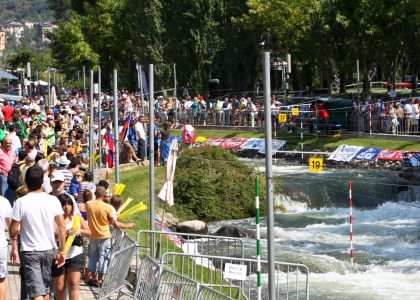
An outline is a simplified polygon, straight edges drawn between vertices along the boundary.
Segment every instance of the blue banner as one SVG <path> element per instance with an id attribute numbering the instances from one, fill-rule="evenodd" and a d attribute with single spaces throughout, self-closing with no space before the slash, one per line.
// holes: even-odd
<path id="1" fill-rule="evenodd" d="M 354 158 L 355 160 L 359 160 L 372 161 L 375 159 L 382 150 L 381 148 L 364 148 L 360 150 Z"/>

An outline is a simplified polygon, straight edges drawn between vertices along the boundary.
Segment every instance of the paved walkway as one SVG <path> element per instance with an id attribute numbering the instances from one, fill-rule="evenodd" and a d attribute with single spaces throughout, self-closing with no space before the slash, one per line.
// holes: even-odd
<path id="1" fill-rule="evenodd" d="M 9 275 L 6 280 L 7 281 L 7 285 L 6 300 L 20 300 L 20 293 L 21 283 L 19 273 L 19 269 L 20 263 L 13 264 L 9 261 L 8 266 Z M 81 279 L 80 285 L 80 289 L 79 300 L 86 300 L 97 299 L 99 292 L 100 288 L 87 286 Z M 124 300 L 133 299 L 124 295 L 118 299 Z M 110 297 L 110 299 L 116 299 L 118 294 L 115 294 Z M 9 253 L 11 248 L 9 245 Z M 8 238 L 8 233 L 6 233 L 6 234 Z"/>

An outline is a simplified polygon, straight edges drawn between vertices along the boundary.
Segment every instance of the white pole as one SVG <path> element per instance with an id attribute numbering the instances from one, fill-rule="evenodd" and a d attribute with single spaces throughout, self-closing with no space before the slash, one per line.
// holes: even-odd
<path id="1" fill-rule="evenodd" d="M 117 75 L 117 70 L 113 70 L 114 89 L 114 123 L 115 133 L 116 133 L 114 137 L 115 143 L 114 142 L 115 150 L 115 177 L 116 183 L 120 184 L 120 173 L 119 164 L 120 146 L 119 148 L 120 143 L 118 131 L 118 109 L 115 109 L 116 108 L 118 107 L 118 97 L 117 92 L 118 94 L 117 85 L 118 78 Z"/>
<path id="2" fill-rule="evenodd" d="M 264 84 L 264 94 L 265 140 L 265 151 L 266 173 L 266 199 L 267 221 L 267 247 L 268 253 L 267 257 L 268 263 L 268 299 L 275 299 L 275 269 L 274 246 L 274 217 L 273 194 L 273 185 L 272 162 L 272 141 L 271 118 L 271 105 L 270 96 L 271 92 L 270 81 L 270 52 L 264 52 L 263 56 L 264 66 L 263 64 Z"/>

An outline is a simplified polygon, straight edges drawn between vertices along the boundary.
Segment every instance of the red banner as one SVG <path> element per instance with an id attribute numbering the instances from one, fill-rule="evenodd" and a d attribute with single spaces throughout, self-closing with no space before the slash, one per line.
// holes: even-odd
<path id="1" fill-rule="evenodd" d="M 403 159 L 402 153 L 406 152 L 407 151 L 397 150 L 392 150 L 386 149 L 388 150 L 382 150 L 376 158 L 376 159 L 383 160 L 402 161 Z"/>
<path id="2" fill-rule="evenodd" d="M 223 143 L 226 138 L 209 138 L 206 140 L 206 144 L 212 146 L 219 146 Z"/>
<path id="3" fill-rule="evenodd" d="M 241 145 L 245 143 L 248 139 L 249 138 L 226 138 L 220 145 L 220 147 L 228 149 L 236 148 L 240 148 Z"/>

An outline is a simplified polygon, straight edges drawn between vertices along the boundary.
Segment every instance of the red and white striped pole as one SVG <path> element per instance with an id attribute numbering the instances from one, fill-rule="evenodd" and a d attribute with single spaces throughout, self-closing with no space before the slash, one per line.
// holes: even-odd
<path id="1" fill-rule="evenodd" d="M 353 247 L 353 238 L 352 223 L 353 219 L 352 214 L 352 183 L 353 182 L 349 181 L 349 198 L 350 216 L 350 252 L 351 264 L 353 267 L 353 260 L 354 256 Z"/>
<path id="2" fill-rule="evenodd" d="M 370 135 L 372 135 L 372 104 L 369 104 L 369 121 Z"/>

